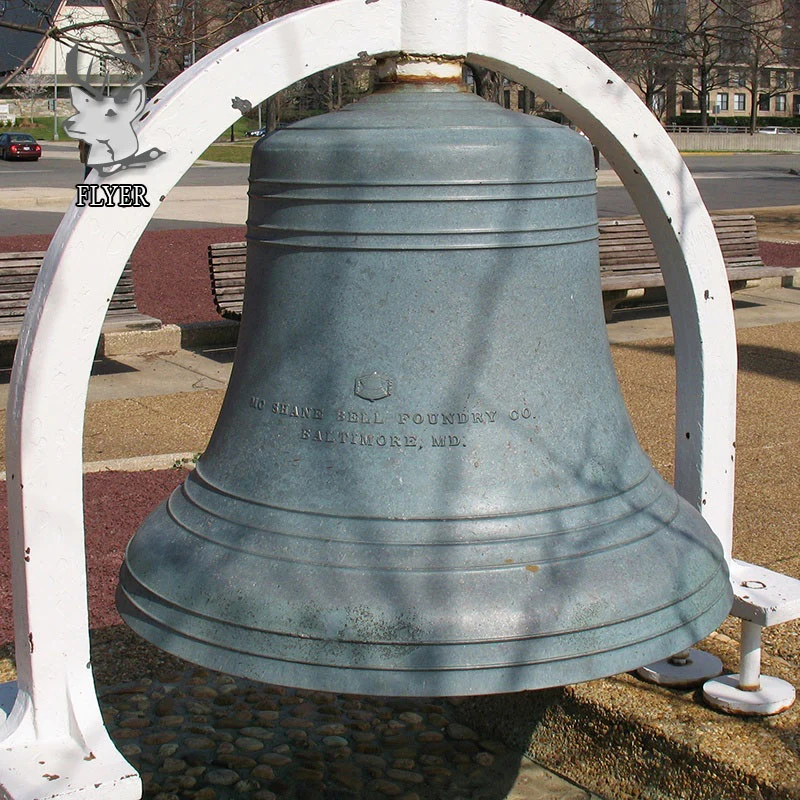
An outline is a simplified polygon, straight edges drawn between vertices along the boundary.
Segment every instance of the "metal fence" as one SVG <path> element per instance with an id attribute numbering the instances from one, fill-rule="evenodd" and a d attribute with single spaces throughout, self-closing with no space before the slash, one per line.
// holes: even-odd
<path id="1" fill-rule="evenodd" d="M 751 132 L 748 126 L 736 126 L 714 125 L 705 126 L 691 125 L 678 125 L 670 124 L 665 126 L 666 131 L 670 133 L 693 134 L 746 134 Z M 756 128 L 756 133 L 768 135 L 781 135 L 796 134 L 800 133 L 800 128 L 796 127 L 768 126 Z"/>

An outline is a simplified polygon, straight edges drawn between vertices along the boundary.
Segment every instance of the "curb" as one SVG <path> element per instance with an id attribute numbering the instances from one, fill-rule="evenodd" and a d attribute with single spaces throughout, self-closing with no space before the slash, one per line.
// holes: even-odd
<path id="1" fill-rule="evenodd" d="M 113 459 L 83 463 L 83 474 L 103 472 L 139 472 L 172 469 L 184 469 L 189 470 L 193 469 L 198 457 L 198 453 L 182 452 Z"/>
<path id="2" fill-rule="evenodd" d="M 154 318 L 152 325 L 133 326 L 127 327 L 118 323 L 107 324 L 100 336 L 96 353 L 97 357 L 111 358 L 134 355 L 167 355 L 176 353 L 180 350 L 207 347 L 235 347 L 238 339 L 239 323 L 226 320 L 176 324 L 163 324 Z M 10 366 L 13 360 L 17 344 L 16 338 L 0 342 L 0 366 Z"/>
<path id="3" fill-rule="evenodd" d="M 140 472 L 173 469 L 184 469 L 189 470 L 193 469 L 198 457 L 198 453 L 182 452 L 104 460 L 105 461 L 85 462 L 82 466 L 82 474 L 87 474 L 103 472 Z M 7 478 L 7 471 L 0 471 L 0 482 L 5 482 Z"/>

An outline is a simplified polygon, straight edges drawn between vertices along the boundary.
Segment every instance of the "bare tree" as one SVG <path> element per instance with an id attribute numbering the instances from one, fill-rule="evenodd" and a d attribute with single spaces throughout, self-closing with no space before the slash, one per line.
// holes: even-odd
<path id="1" fill-rule="evenodd" d="M 86 55 L 99 61 L 107 62 L 118 56 L 136 53 L 137 41 L 141 41 L 142 31 L 137 23 L 113 17 L 58 25 L 53 15 L 59 4 L 45 2 L 40 6 L 33 0 L 24 0 L 28 13 L 24 23 L 3 12 L 8 10 L 8 4 L 0 4 L 0 27 L 23 33 L 34 34 L 61 43 L 69 50 L 77 44 Z M 0 90 L 12 83 L 18 83 L 22 74 L 27 70 L 37 54 L 37 48 L 32 49 L 15 69 L 0 78 Z"/>
<path id="2" fill-rule="evenodd" d="M 747 12 L 747 25 L 742 28 L 746 34 L 741 61 L 748 67 L 740 73 L 745 79 L 742 83 L 747 89 L 750 96 L 750 133 L 756 133 L 759 109 L 764 102 L 768 105 L 771 98 L 781 95 L 785 97 L 787 92 L 798 88 L 796 79 L 797 71 L 786 68 L 788 63 L 798 55 L 786 33 L 791 27 L 789 5 L 762 0 L 750 4 Z M 776 75 L 776 81 L 770 80 L 773 70 Z"/>
<path id="3" fill-rule="evenodd" d="M 33 119 L 35 108 L 35 102 L 47 92 L 49 88 L 49 83 L 42 76 L 26 71 L 19 75 L 12 89 L 13 94 L 18 98 L 22 109 L 29 125 L 33 125 Z"/>
<path id="4" fill-rule="evenodd" d="M 666 109 L 665 97 L 667 88 L 675 79 L 675 64 L 679 57 L 680 28 L 684 25 L 683 4 L 673 0 L 628 0 L 620 9 L 619 17 L 612 37 L 603 31 L 590 30 L 591 35 L 582 36 L 588 46 L 601 51 L 606 61 L 630 83 L 637 87 L 645 103 L 654 115 L 661 119 Z"/>
<path id="5" fill-rule="evenodd" d="M 658 117 L 664 113 L 664 96 L 678 86 L 699 110 L 699 124 L 707 125 L 713 90 L 728 86 L 733 69 L 742 77 L 752 98 L 751 126 L 755 125 L 758 101 L 793 88 L 764 81 L 766 71 L 786 62 L 786 30 L 793 30 L 793 41 L 800 41 L 800 3 L 796 0 L 493 0 L 499 4 L 548 22 L 589 48 L 639 90 L 646 104 Z M 122 40 L 130 41 L 130 25 L 141 28 L 161 60 L 156 80 L 163 83 L 230 38 L 283 15 L 328 0 L 127 0 L 102 0 L 110 18 L 108 26 L 117 30 Z M 351 95 L 354 71 L 339 66 L 312 77 L 268 100 L 267 127 L 275 126 L 283 115 L 312 106 L 330 110 L 341 106 Z M 7 3 L 43 4 L 35 24 L 21 27 L 4 18 L 0 3 L 0 26 L 14 27 L 71 44 L 79 40 L 87 46 L 87 34 L 76 26 L 55 27 L 47 0 L 3 0 Z M 476 90 L 484 97 L 500 103 L 505 80 L 502 75 L 474 66 Z M 794 69 L 786 72 L 792 85 L 798 72 Z M 15 76 L 0 79 L 0 89 Z"/>
<path id="6" fill-rule="evenodd" d="M 471 64 L 470 69 L 474 77 L 476 93 L 483 98 L 499 104 L 501 103 L 505 78 L 498 72 Z M 511 8 L 534 18 L 545 20 L 551 15 L 555 6 L 565 1 L 563 0 L 492 0 L 500 5 Z"/>

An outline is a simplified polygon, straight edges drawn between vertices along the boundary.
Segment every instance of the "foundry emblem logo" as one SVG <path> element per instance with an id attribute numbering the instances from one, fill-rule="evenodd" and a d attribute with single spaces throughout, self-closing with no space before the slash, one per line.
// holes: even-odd
<path id="1" fill-rule="evenodd" d="M 357 377 L 355 383 L 354 394 L 357 396 L 372 402 L 388 397 L 392 394 L 393 386 L 393 382 L 391 378 L 375 371 Z"/>
<path id="2" fill-rule="evenodd" d="M 88 146 L 87 166 L 95 169 L 103 177 L 131 168 L 142 168 L 165 153 L 155 147 L 141 153 L 134 124 L 141 119 L 146 100 L 146 83 L 157 71 L 157 59 L 152 58 L 144 36 L 139 30 L 136 38 L 140 43 L 140 55 L 108 49 L 107 54 L 98 53 L 98 45 L 93 43 L 90 50 L 77 43 L 66 56 L 66 73 L 76 85 L 70 88 L 71 101 L 76 113 L 64 122 L 64 130 L 70 137 L 84 141 Z M 90 78 L 96 56 L 105 64 L 119 64 L 134 78 L 130 83 L 111 90 L 107 68 L 101 85 L 92 85 Z"/>

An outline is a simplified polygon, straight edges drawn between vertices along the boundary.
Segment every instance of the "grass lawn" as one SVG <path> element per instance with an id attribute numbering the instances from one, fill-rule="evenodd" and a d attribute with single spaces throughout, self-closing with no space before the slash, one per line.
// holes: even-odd
<path id="1" fill-rule="evenodd" d="M 203 160 L 228 163 L 250 163 L 252 149 L 257 139 L 252 139 L 246 142 L 224 143 L 217 143 L 212 145 L 200 156 L 200 160 Z"/>
<path id="2" fill-rule="evenodd" d="M 53 117 L 37 117 L 33 119 L 33 125 L 29 124 L 26 118 L 18 117 L 16 123 L 13 127 L 0 127 L 0 132 L 4 132 L 12 131 L 29 134 L 38 140 L 43 141 L 53 141 Z M 67 117 L 61 117 L 58 121 L 58 132 L 60 140 L 69 139 L 64 131 L 62 126 Z"/>

